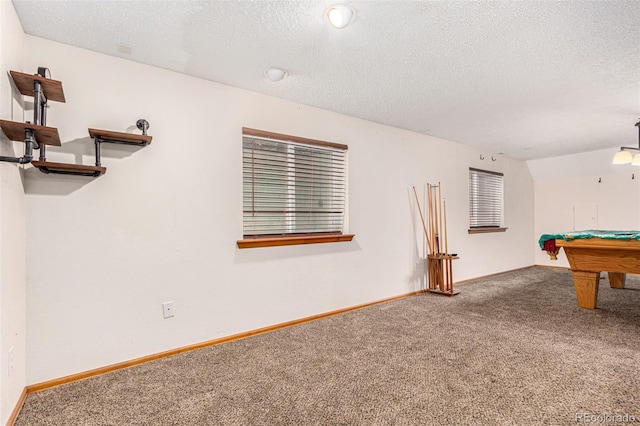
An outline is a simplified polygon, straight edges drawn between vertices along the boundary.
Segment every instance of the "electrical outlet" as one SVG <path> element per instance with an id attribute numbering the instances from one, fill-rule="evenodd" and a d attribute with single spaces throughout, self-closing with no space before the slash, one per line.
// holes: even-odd
<path id="1" fill-rule="evenodd" d="M 14 347 L 10 347 L 8 357 L 8 376 L 11 376 L 14 366 Z"/>
<path id="2" fill-rule="evenodd" d="M 165 319 L 169 318 L 174 316 L 174 312 L 173 301 L 167 301 L 169 302 L 165 302 L 162 304 L 163 310 L 163 315 Z"/>

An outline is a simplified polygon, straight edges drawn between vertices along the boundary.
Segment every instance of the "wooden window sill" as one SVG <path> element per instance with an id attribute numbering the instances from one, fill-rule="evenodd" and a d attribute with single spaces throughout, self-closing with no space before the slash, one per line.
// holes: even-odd
<path id="1" fill-rule="evenodd" d="M 340 235 L 315 235 L 305 236 L 285 237 L 263 238 L 245 239 L 237 241 L 238 248 L 242 249 L 249 248 L 268 247 L 290 245 L 325 243 L 336 242 L 348 242 L 353 240 L 354 234 L 342 234 Z"/>
<path id="2" fill-rule="evenodd" d="M 503 227 L 491 227 L 489 228 L 472 228 L 468 230 L 469 234 L 488 233 L 500 232 L 504 232 L 509 228 Z"/>

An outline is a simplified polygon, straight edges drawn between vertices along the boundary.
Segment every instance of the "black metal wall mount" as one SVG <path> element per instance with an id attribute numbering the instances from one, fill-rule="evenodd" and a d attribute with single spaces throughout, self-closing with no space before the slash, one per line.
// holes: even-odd
<path id="1" fill-rule="evenodd" d="M 38 145 L 34 138 L 32 129 L 25 129 L 24 132 L 25 137 L 24 141 L 25 145 L 24 152 L 24 156 L 20 157 L 0 156 L 0 161 L 7 162 L 11 162 L 21 164 L 26 164 L 31 162 L 33 158 L 33 148 L 37 149 Z"/>
<path id="2" fill-rule="evenodd" d="M 48 101 L 48 96 L 44 93 L 43 86 L 43 79 L 50 79 L 50 73 L 48 69 L 40 66 L 36 75 L 32 78 L 25 74 L 15 72 L 11 72 L 12 77 L 18 88 L 22 94 L 34 97 L 34 125 L 39 126 L 46 126 L 46 112 Z M 45 144 L 39 142 L 35 136 L 33 127 L 28 126 L 21 126 L 21 123 L 2 120 L 0 126 L 8 137 L 13 140 L 18 139 L 19 130 L 23 130 L 25 147 L 23 157 L 18 157 L 0 156 L 0 161 L 22 164 L 29 164 L 33 159 L 33 149 L 40 149 L 43 153 L 45 149 Z M 28 87 L 32 80 L 33 86 Z M 25 122 L 26 125 L 32 124 L 29 122 Z M 64 102 L 64 95 L 61 100 Z M 59 96 L 56 100 L 60 101 Z M 57 137 L 57 129 L 55 132 Z"/>
<path id="3" fill-rule="evenodd" d="M 142 134 L 146 136 L 147 135 L 147 131 L 150 126 L 148 121 L 144 119 L 139 119 L 138 121 L 137 119 L 136 125 L 138 129 L 142 130 L 143 133 Z"/>

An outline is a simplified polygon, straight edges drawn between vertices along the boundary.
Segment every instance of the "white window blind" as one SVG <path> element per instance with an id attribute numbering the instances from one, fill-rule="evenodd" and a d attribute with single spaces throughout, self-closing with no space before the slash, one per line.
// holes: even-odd
<path id="1" fill-rule="evenodd" d="M 503 174 L 495 172 L 469 168 L 469 192 L 470 196 L 469 205 L 469 214 L 470 228 L 485 228 L 502 227 L 504 215 L 503 212 L 504 199 L 503 190 Z"/>
<path id="2" fill-rule="evenodd" d="M 284 236 L 318 234 L 341 234 L 343 230 L 346 194 L 346 146 L 342 145 L 294 137 L 244 128 L 243 133 L 243 234 L 245 238 Z"/>

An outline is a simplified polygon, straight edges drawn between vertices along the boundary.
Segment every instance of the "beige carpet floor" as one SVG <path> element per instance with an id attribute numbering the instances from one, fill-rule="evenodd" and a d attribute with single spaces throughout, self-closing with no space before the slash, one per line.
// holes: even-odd
<path id="1" fill-rule="evenodd" d="M 188 353 L 28 395 L 16 425 L 461 425 L 575 425 L 577 418 L 595 420 L 622 416 L 640 422 L 640 277 L 629 276 L 626 290 L 610 289 L 606 280 L 601 283 L 597 311 L 578 308 L 569 271 L 540 268 L 530 268 L 460 285 L 461 294 L 453 298 L 427 294 L 410 297 Z"/>

